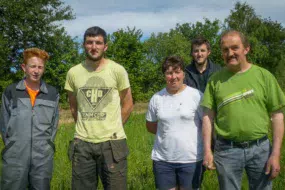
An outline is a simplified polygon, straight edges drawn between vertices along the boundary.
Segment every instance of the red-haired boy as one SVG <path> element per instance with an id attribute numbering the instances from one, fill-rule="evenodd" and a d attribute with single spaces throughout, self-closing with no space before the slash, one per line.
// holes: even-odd
<path id="1" fill-rule="evenodd" d="M 0 122 L 2 138 L 5 146 L 2 152 L 2 177 L 1 184 L 2 190 L 11 190 L 26 189 L 27 186 L 30 189 L 37 189 L 46 190 L 50 189 L 50 183 L 52 175 L 54 150 L 55 151 L 54 141 L 56 133 L 58 121 L 58 107 L 59 95 L 57 90 L 53 87 L 47 84 L 41 79 L 45 69 L 45 64 L 49 57 L 48 53 L 43 50 L 36 48 L 30 48 L 23 51 L 24 62 L 21 66 L 26 76 L 21 81 L 8 86 L 3 93 L 2 97 L 1 116 Z"/>

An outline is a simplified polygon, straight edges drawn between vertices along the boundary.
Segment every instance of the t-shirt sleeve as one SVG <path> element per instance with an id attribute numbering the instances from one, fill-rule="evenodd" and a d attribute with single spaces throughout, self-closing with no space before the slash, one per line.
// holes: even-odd
<path id="1" fill-rule="evenodd" d="M 267 88 L 267 94 L 266 98 L 267 102 L 267 108 L 269 113 L 279 110 L 285 107 L 285 98 L 284 93 L 280 87 L 275 77 L 270 73 L 269 73 L 267 77 L 268 78 L 266 86 Z"/>
<path id="2" fill-rule="evenodd" d="M 124 67 L 120 66 L 120 68 L 119 66 L 117 70 L 118 82 L 118 86 L 117 84 L 118 91 L 121 91 L 125 89 L 130 87 L 130 83 L 129 81 L 128 74 Z"/>
<path id="3" fill-rule="evenodd" d="M 67 90 L 73 92 L 75 91 L 74 78 L 73 74 L 72 73 L 70 69 L 67 74 L 65 84 L 65 88 L 64 86 L 65 90 Z"/>
<path id="4" fill-rule="evenodd" d="M 210 79 L 208 83 L 207 83 L 205 91 L 200 105 L 203 107 L 204 107 L 208 108 L 212 110 L 216 110 L 216 106 L 214 105 L 216 105 L 214 99 L 214 82 L 211 80 Z"/>
<path id="5" fill-rule="evenodd" d="M 151 99 L 148 106 L 148 110 L 146 114 L 146 120 L 150 122 L 156 122 L 157 120 L 157 108 L 155 100 L 155 94 Z"/>

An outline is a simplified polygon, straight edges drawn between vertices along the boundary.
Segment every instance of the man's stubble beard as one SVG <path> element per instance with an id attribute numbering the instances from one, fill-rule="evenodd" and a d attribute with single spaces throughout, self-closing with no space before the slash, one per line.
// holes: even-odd
<path id="1" fill-rule="evenodd" d="M 104 53 L 103 53 L 98 57 L 93 57 L 93 56 L 88 53 L 90 52 L 86 52 L 85 50 L 85 52 L 87 59 L 94 61 L 98 61 L 102 59 L 104 57 Z"/>
<path id="2" fill-rule="evenodd" d="M 200 62 L 200 63 L 196 61 L 195 62 L 198 66 L 202 66 L 207 64 L 208 63 L 208 59 L 204 59 L 206 60 L 204 62 Z"/>

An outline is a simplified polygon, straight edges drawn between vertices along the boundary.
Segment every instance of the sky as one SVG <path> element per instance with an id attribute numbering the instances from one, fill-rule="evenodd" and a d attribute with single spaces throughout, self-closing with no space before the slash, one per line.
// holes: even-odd
<path id="1" fill-rule="evenodd" d="M 99 26 L 110 34 L 122 28 L 124 29 L 128 27 L 142 30 L 144 38 L 149 37 L 151 33 L 168 32 L 171 28 L 175 28 L 176 24 L 190 23 L 203 22 L 205 18 L 210 19 L 212 21 L 216 19 L 223 21 L 230 14 L 230 10 L 233 10 L 237 0 L 184 0 L 102 0 L 62 0 L 66 5 L 70 5 L 76 17 L 74 20 L 61 22 L 66 29 L 68 34 L 74 37 L 78 36 L 80 38 L 82 37 L 86 29 L 92 26 Z M 284 17 L 285 4 L 285 0 L 243 0 L 242 2 L 246 2 L 255 9 L 256 14 L 261 16 L 263 18 L 269 18 L 280 23 L 285 27 L 285 15 Z"/>

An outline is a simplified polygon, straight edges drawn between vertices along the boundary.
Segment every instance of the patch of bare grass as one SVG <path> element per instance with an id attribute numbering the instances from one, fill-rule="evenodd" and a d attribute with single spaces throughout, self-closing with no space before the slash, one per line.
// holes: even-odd
<path id="1" fill-rule="evenodd" d="M 60 109 L 60 114 L 59 125 L 64 124 L 72 123 L 74 122 L 73 118 L 69 109 Z"/>
<path id="2" fill-rule="evenodd" d="M 138 102 L 139 103 L 135 103 L 133 111 L 133 113 L 139 114 L 143 113 L 147 113 L 146 112 L 148 108 L 148 103 Z"/>

